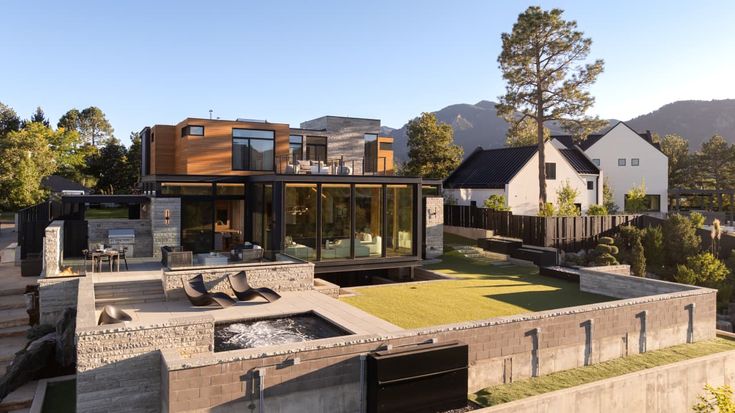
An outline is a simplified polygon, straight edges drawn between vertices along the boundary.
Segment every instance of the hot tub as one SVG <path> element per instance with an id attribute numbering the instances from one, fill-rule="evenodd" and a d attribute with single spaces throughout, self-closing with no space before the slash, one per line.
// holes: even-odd
<path id="1" fill-rule="evenodd" d="M 351 333 L 313 312 L 304 313 L 272 318 L 231 322 L 216 325 L 214 334 L 215 352 L 218 352 L 283 344 L 299 342 L 347 335 Z"/>

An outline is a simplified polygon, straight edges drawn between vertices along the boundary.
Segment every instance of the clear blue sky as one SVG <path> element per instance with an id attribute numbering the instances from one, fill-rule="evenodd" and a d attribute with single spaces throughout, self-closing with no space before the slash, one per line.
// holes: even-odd
<path id="1" fill-rule="evenodd" d="M 592 57 L 606 59 L 605 70 L 592 90 L 598 101 L 593 112 L 607 118 L 627 119 L 675 100 L 735 98 L 735 1 L 543 1 L 537 4 L 520 1 L 274 1 L 202 2 L 124 1 L 52 2 L 3 0 L 0 37 L 3 41 L 3 57 L 0 67 L 0 99 L 26 118 L 40 104 L 54 124 L 67 109 L 97 105 L 106 112 L 119 138 L 127 141 L 128 133 L 156 123 L 173 124 L 188 116 L 207 117 L 209 108 L 222 119 L 246 117 L 294 124 L 326 114 L 379 118 L 388 126 L 398 127 L 421 112 L 437 110 L 449 104 L 494 99 L 505 90 L 496 62 L 500 47 L 500 33 L 509 31 L 518 14 L 531 4 L 562 8 L 593 41 Z"/>

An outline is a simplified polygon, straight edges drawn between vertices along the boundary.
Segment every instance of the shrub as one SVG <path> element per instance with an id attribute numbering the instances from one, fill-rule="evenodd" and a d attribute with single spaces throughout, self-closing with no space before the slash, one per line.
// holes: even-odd
<path id="1" fill-rule="evenodd" d="M 687 259 L 699 253 L 701 242 L 700 237 L 696 235 L 696 230 L 691 220 L 679 214 L 673 214 L 664 222 L 662 230 L 663 234 L 664 264 L 669 267 L 674 268 L 678 265 L 686 263 Z"/>
<path id="2" fill-rule="evenodd" d="M 685 265 L 678 265 L 675 280 L 681 283 L 715 288 L 728 277 L 730 273 L 729 269 L 722 262 L 709 252 L 703 252 L 688 258 Z"/>
<path id="3" fill-rule="evenodd" d="M 544 217 L 551 217 L 555 215 L 554 205 L 550 203 L 546 203 L 543 209 L 539 211 L 538 215 Z"/>
<path id="4" fill-rule="evenodd" d="M 579 192 L 571 186 L 568 180 L 557 190 L 557 214 L 560 216 L 580 216 L 580 209 L 575 205 L 576 198 L 579 196 Z"/>
<path id="5" fill-rule="evenodd" d="M 618 248 L 614 244 L 614 240 L 609 237 L 602 237 L 598 240 L 598 244 L 590 254 L 592 264 L 600 266 L 607 265 L 615 265 L 619 263 L 614 256 L 618 254 Z"/>
<path id="6" fill-rule="evenodd" d="M 704 388 L 707 394 L 704 396 L 698 396 L 698 401 L 692 408 L 695 413 L 714 413 L 718 412 L 723 413 L 728 413 L 735 412 L 735 402 L 733 399 L 733 391 L 729 385 L 725 385 L 718 387 L 706 384 Z"/>
<path id="7" fill-rule="evenodd" d="M 594 204 L 590 205 L 587 211 L 587 215 L 594 216 L 601 216 L 608 215 L 608 213 L 607 209 L 604 205 Z"/>
<path id="8" fill-rule="evenodd" d="M 649 226 L 642 231 L 641 238 L 648 270 L 655 272 L 659 272 L 664 262 L 663 237 L 663 233 L 661 227 L 657 226 L 653 227 Z"/>
<path id="9" fill-rule="evenodd" d="M 644 254 L 644 250 L 643 246 L 641 242 L 641 237 L 637 237 L 634 241 L 631 253 L 631 262 L 630 262 L 632 274 L 641 277 L 645 277 L 646 271 L 646 259 Z"/>
<path id="10" fill-rule="evenodd" d="M 493 194 L 489 198 L 484 201 L 484 207 L 489 209 L 493 211 L 507 211 L 511 210 L 506 206 L 506 200 L 504 195 Z"/>
<path id="11" fill-rule="evenodd" d="M 641 184 L 630 189 L 626 195 L 625 204 L 625 212 L 636 213 L 642 212 L 646 210 L 646 189 L 645 182 L 641 182 Z"/>
<path id="12" fill-rule="evenodd" d="M 689 215 L 689 219 L 694 227 L 695 228 L 700 228 L 704 225 L 705 221 L 705 218 L 701 213 L 697 212 L 691 212 Z"/>
<path id="13" fill-rule="evenodd" d="M 618 260 L 622 263 L 632 264 L 632 254 L 633 246 L 636 240 L 640 240 L 641 236 L 641 232 L 638 228 L 628 225 L 620 227 L 619 232 L 615 235 L 614 240 L 615 244 L 618 248 L 619 252 L 616 256 Z"/>

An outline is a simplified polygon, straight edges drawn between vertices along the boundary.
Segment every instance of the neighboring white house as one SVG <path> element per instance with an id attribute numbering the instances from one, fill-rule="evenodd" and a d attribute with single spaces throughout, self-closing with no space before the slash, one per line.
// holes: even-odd
<path id="1" fill-rule="evenodd" d="M 648 212 L 667 212 L 668 206 L 668 159 L 661 151 L 658 145 L 653 142 L 650 132 L 639 134 L 623 122 L 620 122 L 604 134 L 598 135 L 590 135 L 576 147 L 570 136 L 552 136 L 552 141 L 557 148 L 581 148 L 587 156 L 602 170 L 613 192 L 615 202 L 622 212 L 625 205 L 625 197 L 630 189 L 645 183 L 647 198 Z"/>
<path id="2" fill-rule="evenodd" d="M 473 203 L 481 207 L 491 194 L 505 195 L 506 204 L 515 215 L 537 215 L 539 188 L 538 179 L 538 151 L 536 146 L 492 149 L 485 150 L 479 147 L 465 159 L 462 163 L 444 182 L 444 192 L 446 197 L 454 199 L 458 205 L 469 205 Z M 558 190 L 567 182 L 580 193 L 576 201 L 582 211 L 586 211 L 590 205 L 602 203 L 602 172 L 578 149 L 558 148 L 551 142 L 547 142 L 545 148 L 547 179 L 547 201 L 556 204 Z"/>

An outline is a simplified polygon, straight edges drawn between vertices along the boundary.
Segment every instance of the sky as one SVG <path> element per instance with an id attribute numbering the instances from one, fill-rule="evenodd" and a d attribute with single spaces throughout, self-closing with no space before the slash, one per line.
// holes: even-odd
<path id="1" fill-rule="evenodd" d="M 597 101 L 591 114 L 623 120 L 649 112 L 675 100 L 735 98 L 735 1 L 537 1 L 364 1 L 88 1 L 51 1 L 2 0 L 0 11 L 0 37 L 3 41 L 3 58 L 0 62 L 0 100 L 26 118 L 40 105 L 54 124 L 69 108 L 101 107 L 114 127 L 116 136 L 126 142 L 130 132 L 155 124 L 175 124 L 187 117 L 208 117 L 210 108 L 221 119 L 249 118 L 296 124 L 327 114 L 381 119 L 384 126 L 399 127 L 423 111 L 435 111 L 451 104 L 495 100 L 504 93 L 504 83 L 497 66 L 501 33 L 510 31 L 518 15 L 530 5 L 563 9 L 566 19 L 576 20 L 580 29 L 594 41 L 590 57 L 605 59 L 605 70 L 591 90 Z"/>

